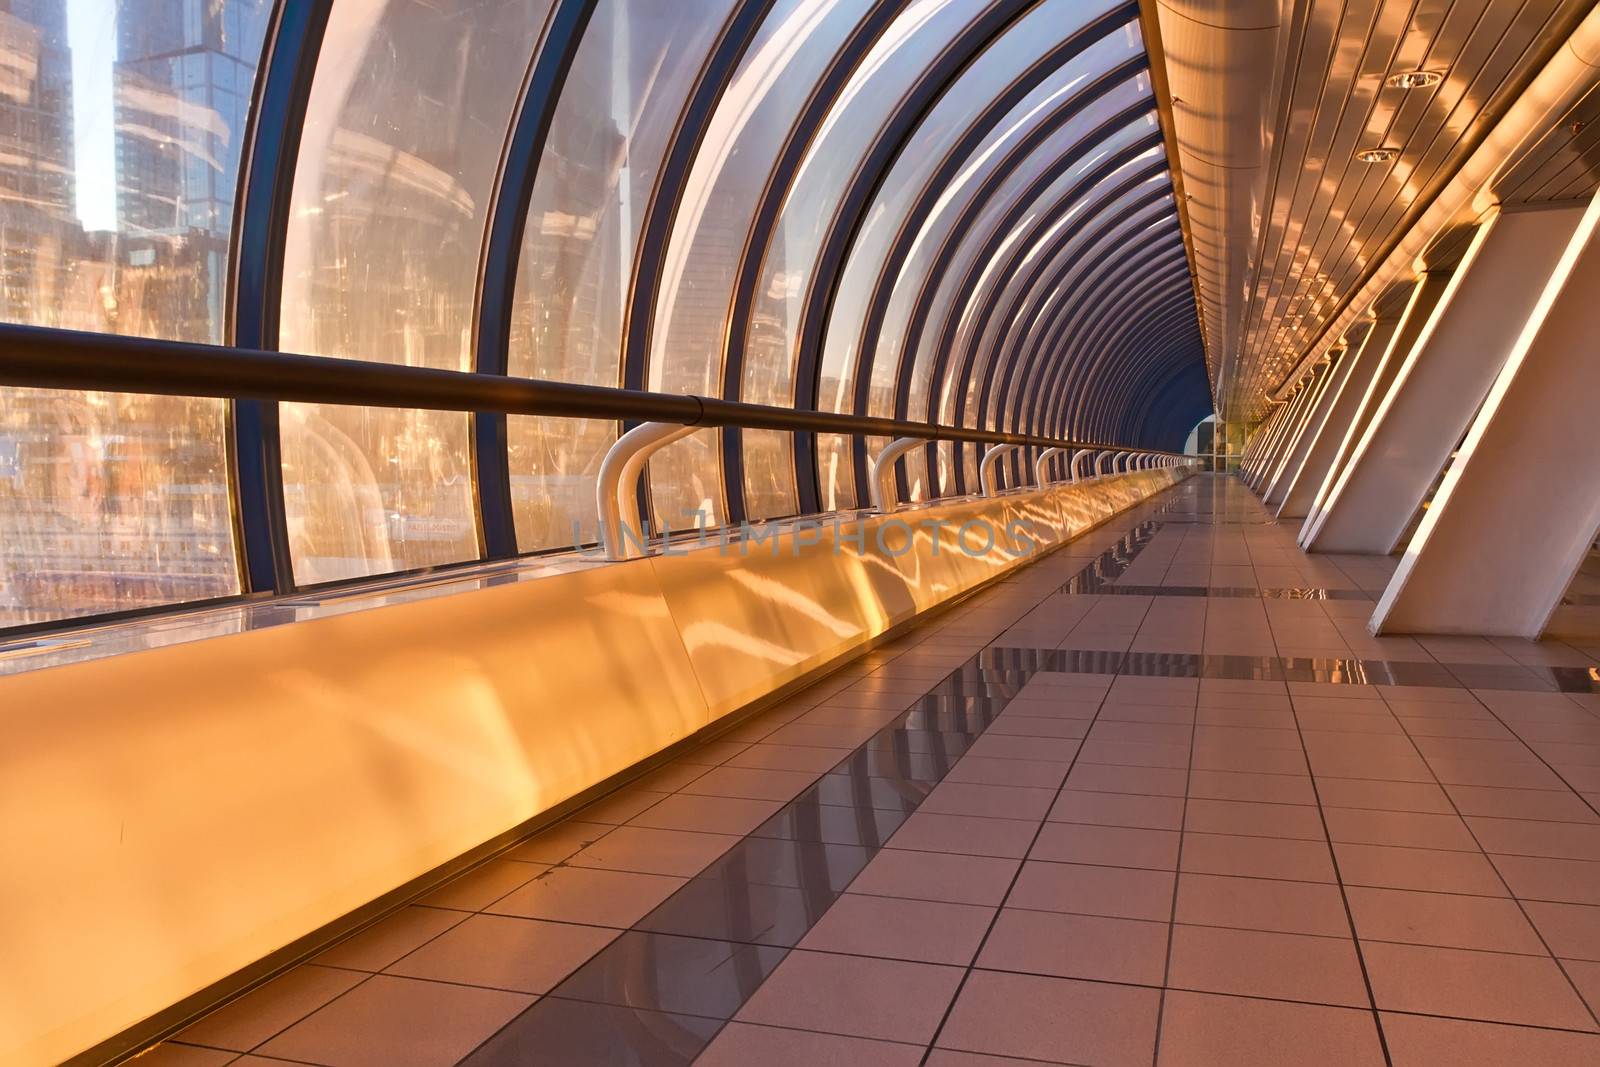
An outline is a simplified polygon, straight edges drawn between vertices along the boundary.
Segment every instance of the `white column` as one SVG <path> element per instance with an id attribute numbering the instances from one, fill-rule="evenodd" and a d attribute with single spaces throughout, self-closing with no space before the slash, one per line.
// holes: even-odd
<path id="1" fill-rule="evenodd" d="M 1595 353 L 1600 331 L 1600 196 L 1589 205 L 1505 361 L 1370 623 L 1373 633 L 1456 633 L 1534 638 L 1541 633 L 1600 529 L 1600 427 L 1596 426 L 1595 397 L 1600 394 L 1600 360 Z"/>
<path id="2" fill-rule="evenodd" d="M 1300 464 L 1292 469 L 1285 467 L 1263 498 L 1270 505 L 1278 505 L 1276 515 L 1280 518 L 1298 518 L 1306 514 L 1324 477 L 1331 467 L 1344 431 L 1353 420 L 1361 399 L 1400 323 L 1400 315 L 1382 315 L 1375 319 L 1359 347 L 1345 358 L 1350 361 L 1349 370 L 1342 375 L 1336 391 L 1318 423 L 1308 429 L 1313 435 Z"/>
<path id="3" fill-rule="evenodd" d="M 1275 407 L 1267 418 L 1254 434 L 1247 448 L 1247 453 L 1241 465 L 1241 473 L 1247 483 L 1253 482 L 1264 453 L 1279 434 L 1293 403 L 1282 403 Z"/>
<path id="4" fill-rule="evenodd" d="M 1334 361 L 1323 366 L 1307 407 L 1286 439 L 1277 460 L 1272 466 L 1263 480 L 1263 499 L 1277 499 L 1271 496 L 1286 472 L 1298 470 L 1331 400 L 1353 360 L 1347 346 L 1338 350 Z"/>
<path id="5" fill-rule="evenodd" d="M 1261 464 L 1252 481 L 1252 488 L 1261 491 L 1266 485 L 1271 473 L 1277 466 L 1294 431 L 1303 421 L 1310 408 L 1315 377 L 1304 383 L 1294 394 L 1276 434 L 1263 454 Z"/>
<path id="6" fill-rule="evenodd" d="M 1491 217 L 1479 228 L 1422 335 L 1412 348 L 1388 393 L 1302 540 L 1307 551 L 1388 554 L 1394 550 L 1478 410 L 1585 211 L 1583 203 L 1553 209 L 1517 210 Z"/>
<path id="7" fill-rule="evenodd" d="M 1450 271 L 1430 270 L 1422 273 L 1411 293 L 1394 338 L 1385 351 L 1373 377 L 1362 397 L 1360 404 L 1340 440 L 1339 446 L 1309 508 L 1299 536 L 1302 547 L 1310 525 L 1316 520 L 1336 481 L 1349 461 L 1358 443 L 1390 389 L 1403 363 L 1432 319 L 1432 315 L 1453 275 Z"/>

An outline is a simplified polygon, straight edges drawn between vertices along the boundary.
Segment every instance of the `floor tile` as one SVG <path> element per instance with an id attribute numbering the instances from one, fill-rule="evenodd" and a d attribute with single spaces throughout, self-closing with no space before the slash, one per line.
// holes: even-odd
<path id="1" fill-rule="evenodd" d="M 917 810 L 931 813 L 1036 820 L 1044 818 L 1056 796 L 1056 791 L 1047 789 L 973 784 L 947 781 L 934 788 Z"/>
<path id="2" fill-rule="evenodd" d="M 993 908 L 958 904 L 846 893 L 835 900 L 798 946 L 803 949 L 964 966 L 971 962 L 993 917 Z"/>
<path id="3" fill-rule="evenodd" d="M 239 1051 L 248 1051 L 350 989 L 366 977 L 363 973 L 308 964 L 296 968 L 218 1009 L 180 1032 L 177 1041 Z"/>
<path id="4" fill-rule="evenodd" d="M 1180 797 L 1146 796 L 1072 790 L 1062 790 L 1049 812 L 1049 820 L 1084 824 L 1166 830 L 1178 830 L 1182 825 L 1184 802 Z"/>
<path id="5" fill-rule="evenodd" d="M 628 1064 L 640 1067 L 688 1067 L 724 1024 L 716 1019 L 546 997 L 501 1029 L 464 1061 L 467 1067 L 571 1067 L 578 1064 Z M 391 1062 L 410 1064 L 411 1060 L 402 1058 Z"/>
<path id="6" fill-rule="evenodd" d="M 568 820 L 538 834 L 512 848 L 505 854 L 506 858 L 546 864 L 553 864 L 562 862 L 582 848 L 601 838 L 613 829 L 611 825 L 585 822 L 580 820 Z"/>
<path id="7" fill-rule="evenodd" d="M 1159 992 L 1148 988 L 977 970 L 966 981 L 935 1044 L 940 1048 L 1053 1062 L 1105 1065 L 1109 1067 L 1146 1067 L 1153 1059 Z"/>
<path id="8" fill-rule="evenodd" d="M 547 992 L 617 936 L 615 931 L 594 927 L 485 914 L 475 915 L 393 964 L 386 973 L 436 981 L 488 987 L 535 994 Z"/>
<path id="9" fill-rule="evenodd" d="M 546 865 L 512 860 L 497 859 L 481 865 L 455 878 L 421 899 L 419 903 L 432 907 L 471 911 L 480 911 L 550 868 Z"/>
<path id="10" fill-rule="evenodd" d="M 1163 870 L 1173 870 L 1177 866 L 1179 834 L 1169 831 L 1119 827 L 1109 827 L 1050 822 L 1039 830 L 1038 839 L 1029 855 L 1032 859 Z"/>
<path id="11" fill-rule="evenodd" d="M 1600 863 L 1589 861 L 1507 856 L 1494 856 L 1491 860 L 1515 895 L 1521 898 L 1600 906 Z"/>
<path id="12" fill-rule="evenodd" d="M 1381 1067 L 1385 1062 L 1374 1016 L 1367 1010 L 1171 990 L 1167 993 L 1163 1013 L 1158 1067 Z"/>
<path id="13" fill-rule="evenodd" d="M 1600 1060 L 1600 1035 L 1382 1012 L 1380 1020 L 1394 1067 L 1436 1067 L 1444 1063 L 1456 1067 L 1505 1067 L 1509 1065 L 1537 1065 L 1541 1067 L 1590 1067 Z"/>
<path id="14" fill-rule="evenodd" d="M 1354 945 L 1345 939 L 1179 925 L 1173 931 L 1169 984 L 1183 989 L 1358 1007 L 1369 1005 Z"/>
<path id="15" fill-rule="evenodd" d="M 1600 961 L 1600 907 L 1535 901 L 1522 902 L 1529 917 L 1555 955 L 1564 958 Z"/>
<path id="16" fill-rule="evenodd" d="M 1026 855 L 1038 826 L 1032 821 L 925 813 L 919 811 L 908 818 L 890 840 L 891 847 L 927 851 L 1009 858 L 1019 858 Z"/>
<path id="17" fill-rule="evenodd" d="M 1006 902 L 1011 907 L 1043 911 L 1064 912 L 1166 922 L 1171 915 L 1175 875 L 1169 871 L 1028 860 L 1024 865 Z"/>
<path id="18" fill-rule="evenodd" d="M 1000 912 L 978 958 L 978 966 L 993 970 L 1024 972 L 1090 980 L 1161 986 L 1166 959 L 1168 924 L 1160 922 L 1004 908 Z"/>
<path id="19" fill-rule="evenodd" d="M 1326 843 L 1225 835 L 1189 833 L 1185 835 L 1180 866 L 1185 873 L 1192 873 L 1335 883 L 1333 864 Z"/>
<path id="20" fill-rule="evenodd" d="M 498 914 L 622 928 L 631 926 L 683 885 L 684 879 L 657 875 L 574 867 L 558 867 L 495 903 L 491 909 Z"/>
<path id="21" fill-rule="evenodd" d="M 1329 838 L 1336 843 L 1354 843 L 1473 852 L 1481 851 L 1471 832 L 1460 818 L 1452 814 L 1441 814 L 1345 809 L 1325 807 L 1324 812 Z"/>
<path id="22" fill-rule="evenodd" d="M 967 856 L 886 848 L 879 851 L 848 888 L 853 893 L 978 905 L 999 905 L 1020 865 L 1017 859 Z"/>
<path id="23" fill-rule="evenodd" d="M 567 862 L 574 866 L 692 878 L 741 839 L 730 835 L 659 829 L 640 826 L 620 826 L 604 838 L 580 851 Z"/>
<path id="24" fill-rule="evenodd" d="M 730 1018 L 786 956 L 785 948 L 639 931 L 625 932 L 567 977 L 554 991 L 558 997 L 644 1010 L 723 1019 Z"/>
<path id="25" fill-rule="evenodd" d="M 777 1067 L 918 1067 L 924 1050 L 920 1045 L 896 1043 L 733 1022 L 720 1032 L 696 1062 L 697 1067 L 747 1067 L 752 1064 Z"/>
<path id="26" fill-rule="evenodd" d="M 454 1064 L 532 1003 L 534 998 L 523 994 L 380 975 L 371 978 L 268 1042 L 260 1051 L 265 1055 L 341 1067 L 386 1066 L 402 1062 L 419 1067 Z"/>
<path id="27" fill-rule="evenodd" d="M 1493 896 L 1507 896 L 1505 886 L 1483 854 L 1373 845 L 1336 843 L 1334 849 L 1338 859 L 1341 880 L 1347 885 Z"/>
<path id="28" fill-rule="evenodd" d="M 963 975 L 957 968 L 918 963 L 797 951 L 791 953 L 735 1017 L 740 1021 L 926 1045 L 932 1038 Z"/>
<path id="29" fill-rule="evenodd" d="M 1322 821 L 1316 808 L 1295 805 L 1191 798 L 1186 809 L 1184 827 L 1186 831 L 1318 841 L 1325 839 Z"/>
<path id="30" fill-rule="evenodd" d="M 1509 899 L 1372 888 L 1353 886 L 1345 890 L 1358 933 L 1363 939 L 1499 952 L 1546 955 L 1545 947 L 1516 902 Z"/>
<path id="31" fill-rule="evenodd" d="M 243 1063 L 249 1059 L 254 1059 L 263 1064 L 271 1062 L 253 1057 L 239 1058 L 236 1052 L 184 1044 L 174 1041 L 165 1041 L 138 1054 L 136 1061 L 141 1067 L 220 1067 L 232 1063 Z"/>
<path id="32" fill-rule="evenodd" d="M 381 970 L 416 948 L 464 920 L 465 915 L 459 911 L 412 906 L 381 919 L 372 925 L 320 953 L 312 962 L 329 966 L 368 971 Z"/>
<path id="33" fill-rule="evenodd" d="M 737 835 L 747 834 L 781 807 L 778 801 L 674 794 L 632 819 L 630 824 L 657 828 Z"/>
<path id="34" fill-rule="evenodd" d="M 1595 1022 L 1555 962 L 1547 958 L 1409 945 L 1364 942 L 1363 955 L 1379 1010 L 1421 1013 L 1523 1025 L 1589 1030 L 1595 1029 Z"/>
<path id="35" fill-rule="evenodd" d="M 1176 922 L 1188 924 L 1348 938 L 1350 932 L 1343 899 L 1337 885 L 1184 873 L 1178 883 Z"/>

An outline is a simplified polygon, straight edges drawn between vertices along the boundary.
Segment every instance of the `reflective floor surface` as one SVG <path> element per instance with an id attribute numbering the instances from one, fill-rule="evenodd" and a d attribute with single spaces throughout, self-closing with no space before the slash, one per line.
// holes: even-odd
<path id="1" fill-rule="evenodd" d="M 1579 643 L 1370 637 L 1364 626 L 1393 561 L 1305 555 L 1235 479 L 1203 475 L 1125 515 L 777 707 L 586 808 L 191 1026 L 140 1064 L 937 1064 L 1592 1064 L 1600 1062 L 1600 649 Z"/>

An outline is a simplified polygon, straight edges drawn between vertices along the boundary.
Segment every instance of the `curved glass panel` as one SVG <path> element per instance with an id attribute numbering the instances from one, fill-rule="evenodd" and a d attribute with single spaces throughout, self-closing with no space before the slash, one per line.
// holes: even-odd
<path id="1" fill-rule="evenodd" d="M 1103 145 L 1056 176 L 1026 204 L 1023 200 L 1035 183 L 1050 172 L 1060 159 L 1098 124 L 1085 115 L 1081 128 L 1076 120 L 1049 138 L 1018 170 L 1008 177 L 949 254 L 918 340 L 915 363 L 933 367 L 951 315 L 959 315 L 941 381 L 937 385 L 937 409 L 929 409 L 928 416 L 943 422 L 957 418 L 955 388 L 961 372 L 964 332 L 972 329 L 972 319 L 982 305 L 974 298 L 994 281 L 994 262 L 981 264 L 977 260 L 1006 219 L 1021 212 L 998 246 L 994 261 L 1012 253 L 1017 246 L 1082 178 L 1105 158 L 1108 149 Z M 980 279 L 975 286 L 969 275 Z"/>
<path id="2" fill-rule="evenodd" d="M 735 279 L 760 196 L 792 126 L 813 87 L 870 4 L 865 0 L 781 0 L 768 15 L 722 96 L 692 168 L 666 252 L 652 335 L 649 388 L 658 391 L 722 395 L 725 335 Z M 722 523 L 720 431 L 707 429 L 654 454 L 648 467 L 656 517 L 677 529 Z M 792 514 L 796 509 L 789 433 L 747 431 L 743 435 L 746 458 L 747 513 L 761 518 Z M 754 383 L 743 399 L 761 403 L 783 403 L 768 381 Z"/>
<path id="3" fill-rule="evenodd" d="M 996 219 L 1013 205 L 1022 191 L 1093 130 L 1113 116 L 1149 96 L 1148 76 L 1139 74 L 1096 99 L 1048 135 L 998 185 L 990 202 L 980 209 L 975 221 L 988 218 L 990 226 L 975 225 L 972 231 L 955 234 L 952 229 L 970 206 L 970 198 L 992 175 L 1010 145 L 1070 103 L 1085 83 L 1075 69 L 1064 72 L 1063 83 L 1051 82 L 1049 95 L 1039 104 L 1018 112 L 991 146 L 987 146 L 968 170 L 974 177 L 958 187 L 958 195 L 945 195 L 921 228 L 892 287 L 875 359 L 899 363 L 911 325 L 909 320 L 933 266 L 948 267 L 928 305 L 928 323 L 942 323 L 959 283 L 950 276 L 964 271 L 978 251 L 979 240 L 991 233 Z M 909 373 L 907 412 L 913 417 L 931 416 L 927 409 L 932 390 L 931 376 L 937 341 L 926 329 L 920 335 Z"/>
<path id="4" fill-rule="evenodd" d="M 1087 233 L 1070 237 L 1016 306 L 1016 312 L 1000 340 L 1001 350 L 993 363 L 1006 391 L 991 389 L 988 416 L 994 426 L 1001 410 L 1016 415 L 1011 405 L 1018 391 L 1026 386 L 1021 368 L 1014 372 L 1010 367 L 1015 361 L 1032 359 L 1041 346 L 1052 351 L 1060 344 L 1072 316 L 1063 311 L 1083 302 L 1085 289 L 1095 281 L 1094 276 L 1121 265 L 1121 250 L 1145 246 L 1150 240 L 1149 228 L 1172 215 L 1172 200 L 1166 196 L 1100 237 L 1098 224 L 1086 224 Z M 1106 204 L 1096 223 L 1115 217 L 1118 212 L 1166 184 L 1165 174 Z M 1063 351 L 1057 354 L 1063 359 L 1069 354 Z"/>
<path id="5" fill-rule="evenodd" d="M 776 403 L 794 403 L 798 335 L 807 286 L 829 226 L 854 171 L 903 96 L 929 63 L 982 9 L 967 0 L 917 0 L 889 26 L 844 87 L 793 178 L 758 277 L 744 361 L 742 397 L 763 391 Z M 850 463 L 837 458 L 838 442 L 826 436 L 818 438 L 819 462 L 823 474 L 822 505 L 826 511 L 853 505 L 854 492 L 839 492 L 844 479 L 853 479 Z M 840 382 L 824 380 L 819 395 L 819 408 L 836 411 Z"/>
<path id="6" fill-rule="evenodd" d="M 1141 282 L 1143 267 L 1128 273 L 1129 262 L 1143 260 L 1152 243 L 1152 228 L 1171 216 L 1172 204 L 1170 195 L 1145 208 L 1110 237 L 1099 238 L 1091 249 L 1074 240 L 1041 275 L 1038 287 L 1042 295 L 1040 313 L 1031 325 L 1029 336 L 1008 347 L 997 360 L 1003 386 L 1013 394 L 1024 389 L 1032 395 L 1040 388 L 1054 388 L 1074 359 L 1081 340 L 1075 332 L 1125 290 Z M 1114 217 L 1132 197 L 1108 205 L 1106 216 Z M 1087 271 L 1080 260 L 1084 258 L 1097 258 L 1096 268 Z M 997 388 L 990 395 L 991 411 L 999 411 L 995 403 Z M 1044 379 L 1023 380 L 1029 372 Z M 1152 191 L 1141 186 L 1142 195 Z M 1114 283 L 1106 280 L 1115 273 Z"/>
<path id="7" fill-rule="evenodd" d="M 640 231 L 666 147 L 733 0 L 602 0 L 590 21 L 562 90 L 532 190 L 514 296 L 508 372 L 514 376 L 609 386 L 621 385 L 622 327 Z M 517 544 L 526 551 L 570 546 L 597 539 L 595 476 L 618 431 L 613 421 L 513 417 L 507 420 Z"/>
<path id="8" fill-rule="evenodd" d="M 1037 224 L 1064 200 L 1077 194 L 1073 191 L 1086 171 L 1093 170 L 1119 149 L 1137 140 L 1140 123 L 1111 137 L 1102 148 L 1074 164 L 1069 171 L 1056 179 L 1037 203 L 1042 206 L 1040 211 L 1030 210 L 1027 217 L 1007 235 L 1003 252 L 984 265 L 961 313 L 952 350 L 951 368 L 958 368 L 963 355 L 972 351 L 974 370 L 969 380 L 969 387 L 982 380 L 995 364 L 995 346 L 1001 333 L 1013 324 L 1008 312 L 1029 275 L 1029 269 L 1061 231 L 1088 214 L 1113 191 L 1128 174 L 1145 166 L 1160 153 L 1159 147 L 1123 165 L 1095 185 L 1040 231 Z M 981 340 L 973 336 L 982 315 L 978 314 L 990 299 L 998 299 L 999 313 L 991 313 L 983 325 Z M 963 417 L 970 418 L 978 415 L 969 403 Z"/>
<path id="9" fill-rule="evenodd" d="M 822 358 L 822 378 L 842 381 L 853 392 L 860 367 L 861 334 L 876 282 L 892 244 L 908 221 L 906 215 L 932 176 L 977 117 L 1020 76 L 1058 45 L 1076 27 L 1103 13 L 1108 4 L 1085 5 L 1077 0 L 1050 0 L 1029 12 L 986 50 L 953 83 L 920 124 L 878 190 L 847 257 L 828 327 Z M 867 413 L 892 416 L 898 360 L 880 348 L 872 353 Z M 1083 78 L 1110 65 L 1110 57 L 1126 59 L 1138 45 L 1131 26 L 1069 65 Z M 1029 94 L 1023 103 L 1036 112 L 1052 94 L 1052 78 Z M 943 192 L 948 201 L 974 178 L 971 166 Z M 1022 121 L 1013 114 L 1007 116 L 1013 129 Z"/>
<path id="10" fill-rule="evenodd" d="M 285 255 L 279 343 L 286 350 L 450 370 L 471 370 L 475 283 L 495 175 L 527 65 L 552 0 L 341 0 L 333 6 L 312 86 L 296 169 Z M 479 554 L 467 414 L 287 403 L 281 411 L 285 503 L 296 582 L 307 584 L 461 561 Z"/>
<path id="11" fill-rule="evenodd" d="M 1025 348 L 1020 346 L 1007 357 L 1034 361 L 1034 381 L 1011 381 L 1008 385 L 1015 395 L 1029 395 L 1039 407 L 1048 391 L 1050 401 L 1064 389 L 1086 342 L 1079 333 L 1098 309 L 1119 294 L 1101 289 L 1099 299 L 1075 298 L 1052 310 L 1048 320 L 1043 316 L 1037 340 Z M 1158 203 L 1143 210 L 1125 227 L 1118 227 L 1118 234 L 1105 240 L 1094 250 L 1073 254 L 1100 254 L 1110 260 L 1118 248 L 1133 248 L 1135 254 L 1150 250 L 1151 243 L 1160 243 L 1160 236 L 1155 230 L 1173 218 L 1173 201 L 1164 196 Z M 1163 262 L 1161 251 L 1153 250 L 1158 259 L 1141 258 L 1137 274 L 1122 280 L 1123 286 L 1133 285 Z M 1073 274 L 1061 283 L 1064 288 L 1087 291 L 1094 278 L 1082 278 L 1083 272 L 1074 264 Z M 1045 424 L 1054 424 L 1055 418 L 1047 418 Z M 1013 411 L 1013 418 L 1021 418 L 1019 411 Z"/>
<path id="12" fill-rule="evenodd" d="M 0 319 L 15 323 L 209 343 L 226 341 L 224 314 L 230 236 L 246 120 L 272 5 L 270 0 L 127 0 L 80 7 L 57 0 L 11 0 L 0 6 Z M 175 397 L 0 388 L 0 627 L 232 595 L 241 589 L 228 488 L 225 402 Z"/>

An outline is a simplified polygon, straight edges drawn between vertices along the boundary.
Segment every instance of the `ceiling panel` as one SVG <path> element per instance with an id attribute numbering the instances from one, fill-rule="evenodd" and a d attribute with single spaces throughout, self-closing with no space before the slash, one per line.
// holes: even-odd
<path id="1" fill-rule="evenodd" d="M 1159 0 L 1175 122 L 1187 191 L 1212 374 L 1222 416 L 1251 422 L 1264 416 L 1271 395 L 1301 365 L 1302 357 L 1477 146 L 1487 131 L 1593 5 L 1587 0 L 1288 0 L 1230 3 L 1219 0 Z M 1600 127 L 1552 140 L 1539 160 L 1513 176 L 1516 193 L 1529 199 L 1567 198 L 1592 189 Z M 1438 73 L 1439 83 L 1410 90 L 1387 85 L 1389 76 L 1414 69 Z M 1392 148 L 1392 158 L 1362 163 L 1359 152 Z M 1244 243 L 1242 268 L 1239 251 L 1212 247 L 1227 240 Z M 1246 99 L 1226 80 L 1248 86 Z"/>

